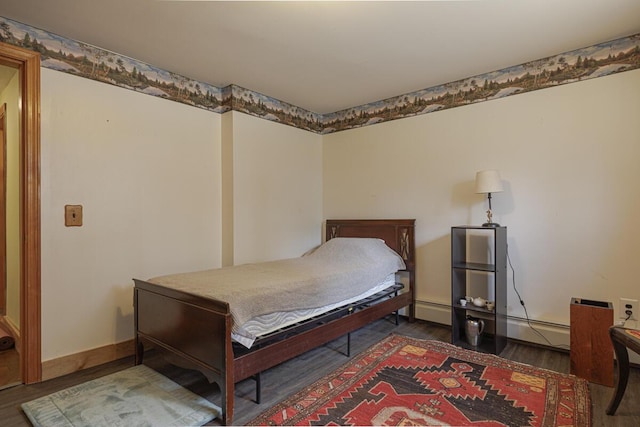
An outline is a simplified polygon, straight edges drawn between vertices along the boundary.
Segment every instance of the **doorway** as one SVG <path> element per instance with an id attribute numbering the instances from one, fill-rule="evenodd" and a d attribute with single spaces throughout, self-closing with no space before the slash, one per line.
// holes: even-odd
<path id="1" fill-rule="evenodd" d="M 21 382 L 28 384 L 41 381 L 41 300 L 40 277 L 40 57 L 38 53 L 0 42 L 0 65 L 17 69 L 19 76 L 19 161 L 20 165 L 19 186 L 20 224 L 19 229 L 20 251 L 20 315 L 19 336 L 15 344 L 20 356 Z"/>
<path id="2" fill-rule="evenodd" d="M 17 69 L 0 65 L 0 390 L 22 383 L 20 356 L 14 341 L 19 338 L 20 308 L 20 240 L 19 229 L 20 225 L 19 210 L 20 206 L 19 195 L 19 112 L 19 75 Z"/>
<path id="3" fill-rule="evenodd" d="M 6 158 L 6 102 L 0 105 L 0 316 L 6 315 L 7 311 L 7 284 L 6 261 L 7 242 L 6 239 L 6 174 L 7 165 Z M 2 80 L 0 80 L 0 93 L 4 90 Z"/>

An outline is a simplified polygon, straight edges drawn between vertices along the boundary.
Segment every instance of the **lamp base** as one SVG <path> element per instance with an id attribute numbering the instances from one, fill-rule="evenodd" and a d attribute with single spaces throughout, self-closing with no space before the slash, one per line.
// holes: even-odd
<path id="1" fill-rule="evenodd" d="M 492 222 L 489 222 L 482 224 L 482 227 L 500 227 L 500 224 Z"/>

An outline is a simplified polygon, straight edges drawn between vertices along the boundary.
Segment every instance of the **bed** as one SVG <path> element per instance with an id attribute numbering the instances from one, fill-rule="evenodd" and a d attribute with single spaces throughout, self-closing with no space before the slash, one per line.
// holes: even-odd
<path id="1" fill-rule="evenodd" d="M 142 364 L 145 347 L 150 345 L 165 355 L 172 363 L 202 372 L 209 381 L 217 384 L 221 391 L 222 422 L 227 425 L 233 423 L 234 387 L 236 382 L 253 377 L 258 380 L 261 372 L 312 349 L 345 335 L 371 322 L 404 308 L 410 321 L 414 320 L 415 248 L 414 237 L 414 219 L 386 220 L 326 220 L 326 243 L 333 239 L 349 237 L 363 237 L 380 239 L 402 259 L 406 276 L 406 285 L 396 285 L 344 304 L 337 303 L 326 312 L 318 313 L 303 321 L 298 321 L 259 336 L 250 347 L 238 345 L 234 321 L 237 311 L 226 301 L 184 288 L 154 283 L 158 280 L 134 280 L 135 364 Z"/>

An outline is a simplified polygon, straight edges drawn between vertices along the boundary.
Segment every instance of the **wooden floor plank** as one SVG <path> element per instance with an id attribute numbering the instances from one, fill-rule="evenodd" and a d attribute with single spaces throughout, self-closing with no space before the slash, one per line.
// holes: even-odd
<path id="1" fill-rule="evenodd" d="M 242 425 L 285 398 L 341 366 L 349 360 L 344 354 L 346 350 L 346 338 L 341 338 L 262 373 L 262 404 L 255 404 L 255 382 L 249 379 L 236 384 L 235 425 Z M 0 418 L 4 424 L 19 427 L 31 425 L 19 408 L 20 404 L 62 389 L 133 366 L 133 358 L 127 358 L 40 383 L 26 386 L 22 385 L 0 391 Z M 640 425 L 640 407 L 637 403 L 640 397 L 640 370 L 632 367 L 628 388 L 615 416 L 606 416 L 605 409 L 613 392 L 612 388 L 590 383 L 592 397 L 593 426 L 631 427 Z M 450 328 L 419 321 L 410 324 L 403 319 L 398 327 L 389 320 L 383 319 L 353 333 L 351 341 L 351 354 L 355 355 L 392 333 L 425 339 L 431 339 L 450 342 Z M 569 353 L 510 341 L 501 356 L 516 361 L 568 374 L 570 367 Z M 218 386 L 208 384 L 202 375 L 193 371 L 184 370 L 168 364 L 160 357 L 151 352 L 145 358 L 145 363 L 178 383 L 220 405 Z M 208 425 L 218 425 L 216 419 Z"/>

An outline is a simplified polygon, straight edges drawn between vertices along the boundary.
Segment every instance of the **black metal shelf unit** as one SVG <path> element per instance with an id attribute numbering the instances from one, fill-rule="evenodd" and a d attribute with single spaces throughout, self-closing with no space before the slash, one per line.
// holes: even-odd
<path id="1" fill-rule="evenodd" d="M 454 226 L 451 230 L 451 305 L 452 327 L 451 342 L 456 345 L 479 351 L 496 354 L 500 354 L 506 345 L 507 337 L 506 311 L 507 307 L 507 228 L 503 226 L 493 227 L 471 226 Z M 483 320 L 485 325 L 481 341 L 477 346 L 469 345 L 465 332 L 465 324 L 468 316 Z M 491 310 L 468 303 L 464 307 L 459 301 L 467 296 L 480 297 L 494 300 L 495 306 Z M 478 286 L 473 283 L 473 275 L 480 275 L 486 285 L 482 295 L 473 295 L 474 291 L 480 293 Z"/>

